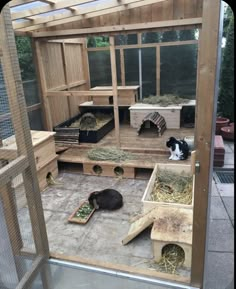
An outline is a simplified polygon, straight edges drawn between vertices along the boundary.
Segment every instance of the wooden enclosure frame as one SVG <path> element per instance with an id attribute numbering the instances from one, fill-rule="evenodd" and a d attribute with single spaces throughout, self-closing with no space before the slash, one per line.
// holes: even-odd
<path id="1" fill-rule="evenodd" d="M 86 92 L 85 90 L 72 92 L 71 89 L 73 85 L 66 80 L 66 87 L 67 91 L 62 92 L 48 91 L 45 84 L 45 76 L 43 75 L 42 60 L 40 54 L 40 43 L 45 40 L 62 41 L 59 39 L 77 38 L 89 35 L 98 35 L 106 33 L 110 38 L 110 48 L 112 79 L 112 94 L 114 97 L 114 111 L 116 127 L 116 136 L 117 146 L 120 146 L 119 133 L 119 126 L 117 98 L 117 84 L 115 64 L 115 58 L 114 35 L 120 33 L 126 33 L 170 29 L 175 29 L 195 27 L 202 28 L 199 39 L 197 85 L 196 128 L 195 132 L 196 146 L 196 165 L 200 164 L 200 170 L 196 172 L 195 183 L 193 235 L 191 276 L 190 280 L 184 280 L 185 278 L 173 278 L 177 281 L 199 288 L 203 287 L 205 257 L 207 245 L 207 220 L 209 208 L 209 203 L 208 199 L 211 188 L 211 179 L 213 164 L 213 153 L 214 141 L 213 136 L 216 107 L 217 87 L 217 83 L 219 71 L 219 60 L 218 56 L 220 48 L 219 43 L 222 20 L 220 16 L 222 12 L 220 0 L 202 0 L 202 2 L 198 1 L 198 5 L 202 6 L 202 15 L 194 18 L 190 16 L 186 19 L 168 19 L 167 13 L 162 20 L 146 23 L 140 23 L 106 26 L 78 29 L 68 29 L 51 31 L 27 32 L 23 29 L 15 32 L 24 35 L 29 35 L 33 37 L 38 66 L 38 72 L 41 80 L 42 102 L 44 106 L 44 110 L 45 122 L 48 129 L 52 129 L 52 121 L 50 116 L 50 112 L 46 112 L 48 108 L 48 96 L 53 94 L 69 96 L 75 94 L 80 95 Z M 150 273 L 131 268 L 99 263 L 90 260 L 88 263 L 103 267 L 107 267 L 119 270 L 129 271 L 133 273 L 140 274 L 149 275 Z M 60 19 L 56 25 L 78 20 L 71 15 L 73 8 L 68 5 L 70 15 L 67 20 Z M 160 273 L 155 273 L 155 277 L 166 279 L 174 277 Z M 85 72 L 87 89 L 89 88 L 89 73 L 88 68 Z M 46 239 L 42 252 L 48 257 L 47 244 Z M 67 257 L 68 260 L 88 262 L 80 258 Z M 123 55 L 123 51 L 124 47 L 120 47 L 121 55 L 121 66 L 124 66 Z M 159 60 L 159 55 L 160 45 L 155 44 L 157 56 Z M 9 91 L 13 100 L 18 90 Z M 7 51 L 6 47 L 2 47 L 3 58 L 7 55 Z M 52 257 L 64 259 L 66 257 L 53 254 Z M 14 6 L 18 3 L 22 3 L 22 0 L 13 0 Z M 83 45 L 83 55 L 86 55 L 86 51 L 85 42 Z M 124 72 L 122 72 L 122 84 L 125 84 Z M 65 49 L 65 42 L 61 42 L 62 50 Z M 163 6 L 172 1 L 168 0 L 163 2 Z M 7 78 L 14 78 L 14 75 L 6 75 Z M 146 1 L 149 5 L 157 1 Z M 157 76 L 157 80 L 159 80 L 160 74 L 158 71 Z M 50 25 L 42 26 L 47 29 L 51 26 Z M 138 46 L 145 47 L 139 41 Z M 88 62 L 86 57 L 84 64 L 86 66 Z M 13 67 L 13 63 L 8 63 L 9 67 Z M 117 11 L 124 11 L 123 6 Z M 32 17 L 26 13 L 24 17 Z M 25 148 L 23 148 L 24 156 L 26 153 Z M 78 18 L 81 19 L 82 15 L 77 15 Z M 16 129 L 23 131 L 22 127 Z M 28 160 L 31 164 L 32 157 Z M 64 68 L 67 64 L 64 60 Z M 49 3 L 53 1 L 44 0 Z M 112 9 L 108 13 L 114 12 Z M 141 1 L 137 1 L 141 5 Z M 32 23 L 37 20 L 30 21 Z M 41 219 L 37 219 L 39 223 Z M 98 12 L 102 15 L 101 11 Z"/>

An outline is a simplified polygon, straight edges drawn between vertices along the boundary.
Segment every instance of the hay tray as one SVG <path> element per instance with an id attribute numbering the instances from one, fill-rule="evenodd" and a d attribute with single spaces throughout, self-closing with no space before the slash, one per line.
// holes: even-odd
<path id="1" fill-rule="evenodd" d="M 76 115 L 78 116 L 73 117 L 66 121 L 54 127 L 54 129 L 56 132 L 56 137 L 55 135 L 56 140 L 62 141 L 65 140 L 65 137 L 67 134 L 69 139 L 69 136 L 77 142 L 93 143 L 97 143 L 100 140 L 108 133 L 114 128 L 114 120 L 113 118 L 100 128 L 97 130 L 92 130 L 86 131 L 88 130 L 82 130 L 78 128 L 74 128 L 70 127 L 69 126 L 76 121 L 83 115 L 81 114 Z"/>

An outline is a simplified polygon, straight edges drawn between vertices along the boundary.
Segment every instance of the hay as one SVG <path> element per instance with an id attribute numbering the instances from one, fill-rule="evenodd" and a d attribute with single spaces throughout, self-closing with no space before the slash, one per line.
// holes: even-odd
<path id="1" fill-rule="evenodd" d="M 160 168 L 157 172 L 156 178 L 153 189 L 150 195 L 150 201 L 161 202 L 173 203 L 177 203 L 191 205 L 192 201 L 192 185 L 193 177 L 183 172 L 179 174 L 169 170 L 160 170 Z"/>
<path id="2" fill-rule="evenodd" d="M 183 98 L 180 97 L 176 95 L 166 94 L 167 95 L 157 96 L 150 96 L 142 100 L 142 103 L 151 104 L 157 104 L 161 106 L 176 105 L 183 103 L 185 103 L 189 102 L 189 99 Z"/>
<path id="3" fill-rule="evenodd" d="M 158 266 L 159 266 L 161 271 L 164 272 L 174 274 L 176 274 L 176 270 L 183 265 L 184 261 L 184 252 L 182 248 L 178 246 L 173 244 L 169 244 L 163 248 L 163 252 L 162 257 L 158 263 L 157 261 Z"/>
<path id="4" fill-rule="evenodd" d="M 108 160 L 117 162 L 124 161 L 130 159 L 134 159 L 134 157 L 133 155 L 129 153 L 119 149 L 115 147 L 97 147 L 99 148 L 95 148 L 88 151 L 87 155 L 89 159 L 93 160 L 106 161 Z"/>
<path id="5" fill-rule="evenodd" d="M 76 121 L 72 123 L 69 127 L 72 128 L 78 128 L 82 130 L 93 131 L 100 129 L 102 127 L 112 119 L 112 116 L 110 115 L 99 113 L 94 114 L 96 124 L 93 120 L 92 122 L 92 117 L 88 117 L 87 118 L 89 121 L 82 123 L 81 122 L 83 116 Z M 88 114 L 93 115 L 93 114 L 87 113 L 86 115 L 88 116 Z"/>

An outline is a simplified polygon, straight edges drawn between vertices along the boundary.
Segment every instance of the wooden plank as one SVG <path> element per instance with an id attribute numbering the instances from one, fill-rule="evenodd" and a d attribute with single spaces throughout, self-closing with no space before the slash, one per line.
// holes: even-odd
<path id="1" fill-rule="evenodd" d="M 83 8 L 78 9 L 78 11 L 61 13 L 57 15 L 36 18 L 33 20 L 29 20 L 22 23 L 14 23 L 13 27 L 15 29 L 30 28 L 23 31 L 28 31 L 45 27 L 53 26 L 68 23 L 75 21 L 87 19 L 91 19 L 103 15 L 107 15 L 107 20 L 109 21 L 109 14 L 122 11 L 126 11 L 128 9 L 132 9 L 136 7 L 140 7 L 144 5 L 148 5 L 153 3 L 165 1 L 166 0 L 145 0 L 145 2 L 140 0 L 123 0 L 122 5 L 115 0 L 110 0 L 106 5 L 102 4 L 92 5 L 91 7 Z"/>
<path id="2" fill-rule="evenodd" d="M 143 231 L 145 229 L 151 225 L 154 221 L 156 215 L 158 215 L 158 208 L 155 208 L 142 215 L 130 225 L 129 232 L 128 230 L 127 236 L 122 239 L 122 245 L 126 245 L 127 244 Z"/>
<path id="3" fill-rule="evenodd" d="M 156 95 L 160 95 L 160 67 L 161 63 L 160 58 L 160 46 L 157 46 L 156 49 Z"/>
<path id="4" fill-rule="evenodd" d="M 21 5 L 31 3 L 36 1 L 34 0 L 12 0 L 8 2 L 9 6 L 9 7 L 13 8 L 12 7 L 20 6 Z"/>
<path id="5" fill-rule="evenodd" d="M 196 11 L 197 9 L 196 13 L 196 17 L 202 17 L 203 9 L 203 0 L 198 0 L 197 2 L 197 6 Z"/>
<path id="6" fill-rule="evenodd" d="M 115 123 L 115 129 L 116 143 L 117 147 L 120 147 L 120 137 L 119 120 L 118 101 L 118 95 L 117 82 L 116 63 L 115 47 L 114 44 L 115 44 L 114 40 L 114 36 L 110 36 L 109 38 L 110 46 L 110 54 L 111 66 L 112 82 L 113 100 L 114 119 Z"/>
<path id="7" fill-rule="evenodd" d="M 156 47 L 163 46 L 176 46 L 194 44 L 198 44 L 198 40 L 185 40 L 183 41 L 163 42 L 157 43 L 140 44 L 136 44 L 124 45 L 116 46 L 116 49 L 131 49 Z M 97 47 L 93 48 L 87 48 L 87 51 L 106 51 L 110 48 L 104 47 Z"/>
<path id="8" fill-rule="evenodd" d="M 31 112 L 36 110 L 41 109 L 41 105 L 39 102 L 38 104 L 30 105 L 32 106 L 27 106 L 27 112 Z"/>
<path id="9" fill-rule="evenodd" d="M 43 65 L 41 52 L 40 47 L 40 42 L 36 40 L 34 42 L 33 40 L 34 53 L 36 64 L 36 69 L 37 77 L 41 92 L 40 95 L 41 95 L 41 99 L 43 114 L 44 127 L 48 130 L 52 130 L 52 122 L 50 109 L 49 104 L 46 93 L 47 89 L 46 81 L 45 76 Z"/>
<path id="10" fill-rule="evenodd" d="M 196 17 L 197 6 L 197 2 L 200 0 L 184 0 L 184 17 L 187 18 L 191 18 Z"/>
<path id="11" fill-rule="evenodd" d="M 14 192 L 9 182 L 8 184 L 2 185 L 1 183 L 1 190 L 0 188 L 1 195 L 1 199 L 3 204 L 4 214 L 8 232 L 12 250 L 14 256 L 19 255 L 20 255 L 20 251 L 23 246 L 19 224 L 17 215 L 17 211 L 16 204 L 14 198 Z"/>
<path id="12" fill-rule="evenodd" d="M 0 169 L 0 182 L 1 186 L 3 186 L 10 182 L 12 179 L 13 178 L 19 175 L 22 171 L 28 167 L 28 161 L 26 157 L 24 156 L 20 156 L 13 160 L 8 164 L 1 168 Z"/>
<path id="13" fill-rule="evenodd" d="M 136 90 L 140 87 L 138 85 L 135 85 L 131 86 L 117 86 L 117 89 L 120 91 L 129 91 Z M 89 90 L 94 91 L 98 91 L 105 90 L 103 91 L 111 90 L 112 88 L 112 86 L 97 86 L 92 88 Z"/>
<path id="14" fill-rule="evenodd" d="M 46 5 L 37 7 L 27 10 L 25 10 L 17 12 L 12 12 L 11 15 L 12 21 L 30 16 L 38 15 L 40 14 L 58 10 L 63 9 L 68 7 L 86 3 L 95 1 L 93 0 L 64 0 L 62 1 L 58 1 L 54 3 L 56 4 L 50 5 Z M 73 12 L 70 13 L 73 15 Z"/>
<path id="15" fill-rule="evenodd" d="M 47 93 L 46 93 L 48 97 L 53 96 L 59 97 L 64 96 L 100 96 L 102 97 L 111 96 L 113 95 L 113 91 L 112 90 L 96 91 L 88 90 L 90 91 L 78 91 L 72 90 L 74 91 L 47 91 Z"/>
<path id="16" fill-rule="evenodd" d="M 124 54 L 124 50 L 122 49 L 120 49 L 120 62 L 121 78 L 121 82 L 122 86 L 125 86 L 126 81 L 125 80 L 125 65 Z"/>
<path id="17" fill-rule="evenodd" d="M 1 32 L 0 39 L 1 45 L 3 49 L 3 56 L 2 60 L 6 87 L 12 118 L 13 125 L 16 137 L 16 141 L 19 155 L 23 157 L 27 155 L 28 167 L 24 170 L 23 175 L 30 216 L 32 225 L 32 228 L 36 251 L 36 253 L 45 256 L 49 256 L 49 250 L 46 230 L 40 193 L 37 180 L 36 169 L 28 119 L 24 97 L 24 92 L 20 73 L 20 69 L 17 54 L 14 31 L 12 25 L 9 6 L 5 5 L 1 12 L 0 19 L 1 25 L 0 34 Z M 12 176 L 14 175 L 16 170 L 12 166 Z"/>
<path id="18" fill-rule="evenodd" d="M 173 1 L 175 0 L 167 0 L 164 2 L 163 3 L 162 18 L 164 21 L 173 19 L 174 12 L 173 7 Z"/>
<path id="19" fill-rule="evenodd" d="M 65 81 L 68 91 L 71 89 L 68 86 L 69 81 L 68 80 L 68 66 L 66 56 L 65 45 L 64 41 L 62 44 L 61 42 L 62 55 L 63 69 L 64 73 Z M 72 115 L 71 116 L 70 100 L 68 96 L 67 97 L 67 103 L 68 107 L 69 117 L 70 119 Z"/>
<path id="20" fill-rule="evenodd" d="M 80 86 L 86 84 L 86 80 L 81 80 L 71 83 L 67 84 L 69 85 L 62 85 L 48 89 L 46 90 L 49 91 L 57 91 L 64 90 L 68 88 L 70 88 L 70 89 L 74 87 Z"/>
<path id="21" fill-rule="evenodd" d="M 203 282 L 207 235 L 207 220 L 208 216 L 207 212 L 208 208 L 208 193 L 211 188 L 212 182 L 211 178 L 213 166 L 214 136 L 214 120 L 216 116 L 216 99 L 218 91 L 216 88 L 216 82 L 219 78 L 219 66 L 218 51 L 221 49 L 219 29 L 222 30 L 222 22 L 223 16 L 220 20 L 220 16 L 221 0 L 203 0 L 203 19 L 201 35 L 199 47 L 199 59 L 197 85 L 197 102 L 196 109 L 197 117 L 195 125 L 195 137 L 196 159 L 200 164 L 200 171 L 195 176 L 195 187 L 193 225 L 193 241 L 192 258 L 191 285 L 202 288 Z"/>
<path id="22" fill-rule="evenodd" d="M 85 38 L 83 44 L 82 48 L 82 52 L 83 66 L 84 79 L 86 79 L 86 88 L 88 91 L 91 87 L 90 75 L 89 66 L 88 53 L 86 49 L 87 40 Z"/>
<path id="23" fill-rule="evenodd" d="M 159 3 L 153 4 L 152 7 L 152 22 L 161 21 L 163 20 L 163 12 L 162 14 L 163 7 L 163 3 L 161 2 Z"/>
<path id="24" fill-rule="evenodd" d="M 174 13 L 173 14 L 174 19 L 183 19 L 185 16 L 184 12 L 185 12 L 184 8 L 185 0 L 175 0 L 173 4 L 174 5 L 173 8 Z"/>
<path id="25" fill-rule="evenodd" d="M 141 30 L 145 30 L 153 28 L 157 29 L 160 28 L 169 28 L 186 26 L 193 25 L 201 25 L 202 21 L 202 18 L 194 18 L 190 19 L 184 19 L 174 20 L 160 21 L 144 23 L 140 23 L 123 25 L 109 26 L 103 27 L 99 27 L 83 29 L 70 29 L 57 31 L 33 32 L 30 33 L 31 36 L 39 38 L 44 37 L 60 38 L 71 37 L 79 37 L 83 35 L 104 33 L 115 32 L 127 32 Z"/>

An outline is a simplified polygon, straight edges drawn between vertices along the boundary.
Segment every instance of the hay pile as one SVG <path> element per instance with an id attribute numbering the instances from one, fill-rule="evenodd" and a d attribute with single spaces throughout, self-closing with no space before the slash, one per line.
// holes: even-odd
<path id="1" fill-rule="evenodd" d="M 158 262 L 157 263 L 160 268 L 161 271 L 164 272 L 174 274 L 176 274 L 176 270 L 183 265 L 184 261 L 184 252 L 182 248 L 178 246 L 173 244 L 169 244 L 163 248 L 163 252 L 161 260 Z"/>
<path id="2" fill-rule="evenodd" d="M 106 161 L 108 160 L 117 162 L 124 161 L 130 159 L 134 159 L 134 155 L 119 149 L 115 147 L 96 147 L 98 148 L 94 148 L 88 151 L 87 155 L 89 159 L 93 160 Z"/>
<path id="3" fill-rule="evenodd" d="M 157 172 L 156 178 L 153 189 L 150 195 L 150 201 L 161 202 L 173 203 L 177 203 L 191 205 L 192 201 L 192 187 L 193 177 L 183 172 L 179 174 L 169 170 L 162 170 L 158 169 Z"/>
<path id="4" fill-rule="evenodd" d="M 102 127 L 112 119 L 112 116 L 110 115 L 99 113 L 94 114 L 90 113 L 86 113 L 80 118 L 76 121 L 72 123 L 69 127 L 72 128 L 78 128 L 82 130 L 88 130 L 86 131 L 96 130 L 100 129 Z"/>
<path id="5" fill-rule="evenodd" d="M 150 96 L 142 100 L 142 103 L 151 104 L 157 104 L 161 106 L 176 105 L 183 103 L 185 103 L 189 102 L 189 99 L 182 98 L 176 95 L 166 94 L 167 95 L 157 96 Z"/>

